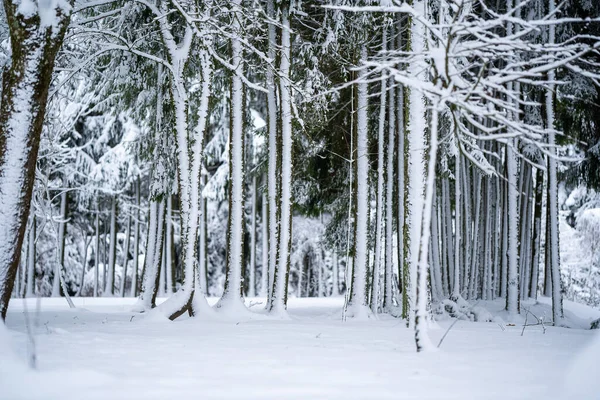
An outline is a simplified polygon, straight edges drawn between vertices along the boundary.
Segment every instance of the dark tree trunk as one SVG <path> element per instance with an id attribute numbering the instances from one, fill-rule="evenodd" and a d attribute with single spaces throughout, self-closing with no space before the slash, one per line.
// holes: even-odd
<path id="1" fill-rule="evenodd" d="M 69 16 L 56 9 L 57 26 L 41 26 L 41 20 L 37 14 L 27 17 L 18 13 L 19 4 L 9 0 L 4 0 L 4 7 L 9 28 L 12 53 L 12 66 L 3 72 L 2 93 L 0 109 L 0 205 L 0 268 L 0 316 L 4 321 L 19 263 L 35 178 L 35 168 L 51 79 L 56 55 L 61 46 L 69 21 Z"/>

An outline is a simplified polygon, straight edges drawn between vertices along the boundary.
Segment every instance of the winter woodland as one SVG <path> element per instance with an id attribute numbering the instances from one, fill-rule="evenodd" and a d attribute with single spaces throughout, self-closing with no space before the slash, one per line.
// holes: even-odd
<path id="1" fill-rule="evenodd" d="M 600 326 L 600 3 L 595 0 L 329 0 L 4 0 L 0 12 L 0 60 L 2 87 L 0 110 L 0 314 L 7 327 L 0 323 L 0 398 L 63 398 L 55 379 L 71 380 L 83 398 L 172 398 L 165 392 L 189 398 L 202 391 L 207 398 L 392 399 L 401 386 L 411 397 L 448 398 L 596 398 L 600 391 L 591 374 L 600 351 L 593 329 Z M 173 382 L 155 370 L 173 359 Z M 576 357 L 589 344 L 596 358 Z M 461 386 L 450 397 L 446 380 Z M 38 381 L 37 389 L 17 383 Z"/>

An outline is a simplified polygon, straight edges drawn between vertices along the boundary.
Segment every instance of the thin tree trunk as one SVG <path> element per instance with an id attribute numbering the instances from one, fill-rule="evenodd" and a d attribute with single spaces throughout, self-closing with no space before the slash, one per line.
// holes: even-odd
<path id="1" fill-rule="evenodd" d="M 136 297 L 138 292 L 137 288 L 138 284 L 139 253 L 139 249 L 140 229 L 139 224 L 140 214 L 139 210 L 141 205 L 140 198 L 140 181 L 139 176 L 136 181 L 135 187 L 135 191 L 136 205 L 134 217 L 134 257 L 132 275 L 132 280 L 130 296 L 132 297 Z"/>
<path id="2" fill-rule="evenodd" d="M 34 293 L 35 285 L 35 275 L 36 253 L 36 219 L 35 215 L 32 215 L 30 225 L 28 242 L 27 273 L 27 280 L 26 297 L 33 297 L 35 292 Z"/>
<path id="3" fill-rule="evenodd" d="M 255 283 L 256 259 L 256 204 L 257 198 L 256 194 L 257 186 L 257 179 L 255 174 L 252 179 L 251 196 L 251 215 L 250 250 L 250 258 L 248 290 L 248 297 L 255 297 L 256 295 Z"/>
<path id="4" fill-rule="evenodd" d="M 130 242 L 131 218 L 130 214 L 127 219 L 127 224 L 125 242 L 123 252 L 123 269 L 121 282 L 120 293 L 121 297 L 125 297 L 125 292 L 127 277 L 127 269 L 129 253 Z"/>
<path id="5" fill-rule="evenodd" d="M 206 199 L 202 198 L 200 204 L 202 217 L 200 218 L 199 231 L 199 247 L 198 251 L 199 259 L 198 271 L 200 287 L 198 289 L 206 296 L 209 292 L 207 274 L 208 261 L 206 248 L 207 242 L 207 207 Z M 206 175 L 203 174 L 201 179 L 203 188 L 206 184 Z"/>
<path id="6" fill-rule="evenodd" d="M 532 263 L 530 283 L 529 296 L 537 300 L 537 290 L 539 282 L 539 270 L 541 246 L 541 230 L 543 199 L 543 193 L 544 173 L 542 169 L 537 169 L 536 172 L 535 197 L 532 242 L 533 242 L 532 249 Z"/>
<path id="7" fill-rule="evenodd" d="M 99 279 L 100 257 L 100 230 L 99 215 L 100 213 L 98 208 L 96 211 L 95 235 L 96 236 L 95 261 L 94 289 L 93 296 L 98 298 L 99 290 Z"/>
<path id="8" fill-rule="evenodd" d="M 386 193 L 386 231 L 385 242 L 386 246 L 385 253 L 385 282 L 383 308 L 384 312 L 390 312 L 393 304 L 393 281 L 394 277 L 393 262 L 393 223 L 394 215 L 393 205 L 394 199 L 393 195 L 394 183 L 394 154 L 395 146 L 396 122 L 395 109 L 396 105 L 395 96 L 394 79 L 390 77 L 388 93 L 389 94 L 388 113 L 388 137 L 386 177 L 387 178 Z M 393 38 L 393 26 L 391 30 Z"/>
<path id="9" fill-rule="evenodd" d="M 61 220 L 59 223 L 58 234 L 58 261 L 55 266 L 53 282 L 52 297 L 60 297 L 60 284 L 61 268 L 64 264 L 65 247 L 67 223 L 66 221 L 67 217 L 67 205 L 68 199 L 66 189 L 61 194 L 60 210 Z"/>
<path id="10" fill-rule="evenodd" d="M 262 298 L 268 296 L 269 288 L 268 290 L 269 278 L 269 241 L 268 218 L 267 195 L 263 191 L 262 198 L 262 220 L 261 229 L 262 233 L 261 237 L 262 241 L 262 251 L 261 274 L 261 290 L 260 294 Z"/>
<path id="11" fill-rule="evenodd" d="M 113 195 L 111 198 L 111 205 L 110 228 L 110 237 L 109 242 L 110 244 L 108 258 L 109 256 L 107 278 L 105 286 L 104 295 L 106 296 L 110 296 L 114 295 L 114 281 L 115 275 L 116 253 L 117 231 L 117 223 L 116 218 L 117 208 L 117 204 L 116 196 Z"/>
<path id="12" fill-rule="evenodd" d="M 173 213 L 172 196 L 168 194 L 167 199 L 166 233 L 165 253 L 166 261 L 166 267 L 165 271 L 166 275 L 166 294 L 170 295 L 175 292 L 175 277 L 174 279 L 175 272 L 172 253 L 173 249 Z"/>

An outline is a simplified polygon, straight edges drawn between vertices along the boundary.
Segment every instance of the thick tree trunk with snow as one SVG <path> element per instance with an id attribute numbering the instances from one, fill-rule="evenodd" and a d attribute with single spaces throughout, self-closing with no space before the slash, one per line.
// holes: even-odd
<path id="1" fill-rule="evenodd" d="M 554 128 L 555 117 L 554 110 L 554 95 L 555 85 L 552 83 L 548 86 L 546 93 L 545 104 L 548 133 L 548 142 L 550 154 L 548 158 L 548 219 L 549 243 L 547 243 L 549 250 L 549 264 L 551 273 L 552 285 L 552 310 L 554 325 L 560 324 L 563 318 L 563 309 L 562 286 L 560 271 L 559 227 L 558 211 L 558 190 L 556 154 L 556 148 Z M 549 25 L 549 29 L 548 40 L 551 45 L 555 43 L 555 25 Z M 548 13 L 555 13 L 555 0 L 548 0 Z M 552 70 L 548 75 L 548 79 L 551 83 L 555 80 L 555 74 Z"/>
<path id="2" fill-rule="evenodd" d="M 242 272 L 243 262 L 244 190 L 245 169 L 244 162 L 244 136 L 243 128 L 244 90 L 242 80 L 239 75 L 234 74 L 231 79 L 230 122 L 229 157 L 229 211 L 227 235 L 227 255 L 226 274 L 223 294 L 217 305 L 217 308 L 235 307 L 244 307 L 242 298 L 243 278 Z M 241 41 L 237 37 L 231 40 L 232 65 L 237 73 L 243 74 L 243 51 Z M 233 29 L 237 32 L 241 29 L 239 18 L 234 18 Z M 242 0 L 236 0 L 235 4 L 239 5 Z"/>
<path id="3" fill-rule="evenodd" d="M 0 106 L 0 205 L 0 269 L 0 318 L 5 318 L 19 263 L 34 184 L 36 162 L 47 103 L 48 91 L 54 68 L 55 57 L 61 46 L 69 22 L 70 4 L 66 1 L 39 3 L 33 11 L 29 6 L 26 12 L 21 11 L 21 0 L 4 0 L 4 8 L 9 28 L 12 54 L 12 62 L 10 67 L 4 70 L 2 81 L 2 96 Z M 39 18 L 38 12 L 52 15 L 55 18 Z M 47 26 L 48 19 L 53 23 Z"/>
<path id="4" fill-rule="evenodd" d="M 282 28 L 281 33 L 280 83 L 281 127 L 281 181 L 279 191 L 280 196 L 279 203 L 279 241 L 277 251 L 277 263 L 274 274 L 273 291 L 270 301 L 270 312 L 283 312 L 287 309 L 288 286 L 290 264 L 289 260 L 290 254 L 292 227 L 292 181 L 292 150 L 293 146 L 292 131 L 292 102 L 291 69 L 291 47 L 290 14 L 289 5 L 284 1 L 281 7 Z"/>
<path id="5" fill-rule="evenodd" d="M 280 151 L 278 142 L 277 127 L 278 115 L 276 90 L 274 69 L 275 65 L 267 69 L 266 74 L 268 120 L 267 124 L 268 130 L 268 207 L 269 219 L 268 218 L 269 239 L 268 296 L 267 308 L 270 308 L 270 300 L 273 294 L 275 268 L 277 264 L 277 251 L 279 243 L 279 223 L 278 219 L 279 211 L 278 192 L 279 194 L 278 175 L 278 170 L 280 163 Z M 275 25 L 272 23 L 268 25 L 268 57 L 276 64 L 276 50 L 277 46 Z M 274 0 L 267 0 L 267 14 L 272 20 L 276 20 Z"/>
<path id="6" fill-rule="evenodd" d="M 384 216 L 383 212 L 384 200 L 385 154 L 385 124 L 386 110 L 387 88 L 387 78 L 385 73 L 381 80 L 379 119 L 378 132 L 378 153 L 377 176 L 376 211 L 375 257 L 373 265 L 371 307 L 373 313 L 377 314 L 379 308 L 380 274 Z M 382 37 L 382 51 L 387 51 L 387 32 L 385 28 Z"/>
<path id="7" fill-rule="evenodd" d="M 369 149 L 368 136 L 368 84 L 364 79 L 365 71 L 361 69 L 359 73 L 357 87 L 357 106 L 356 110 L 357 126 L 355 137 L 356 148 L 355 175 L 355 202 L 354 255 L 352 273 L 351 291 L 348 300 L 347 315 L 353 317 L 367 317 L 370 313 L 367 296 L 368 264 L 368 254 L 367 243 L 368 237 L 369 191 L 368 179 L 369 171 L 369 160 L 368 153 Z M 366 46 L 362 45 L 360 56 L 362 60 L 367 60 L 367 51 Z"/>

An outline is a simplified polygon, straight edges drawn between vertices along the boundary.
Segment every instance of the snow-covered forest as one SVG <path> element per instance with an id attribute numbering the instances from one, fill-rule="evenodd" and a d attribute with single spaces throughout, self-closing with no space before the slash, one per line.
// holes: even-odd
<path id="1" fill-rule="evenodd" d="M 452 398 L 463 399 L 600 398 L 600 386 L 593 376 L 600 349 L 594 330 L 600 328 L 600 8 L 598 0 L 303 0 L 4 0 L 0 12 L 0 61 L 2 85 L 0 109 L 0 318 L 0 399 L 55 399 L 73 391 L 83 398 L 185 398 L 280 399 L 396 399 L 400 390 L 410 398 Z"/>

